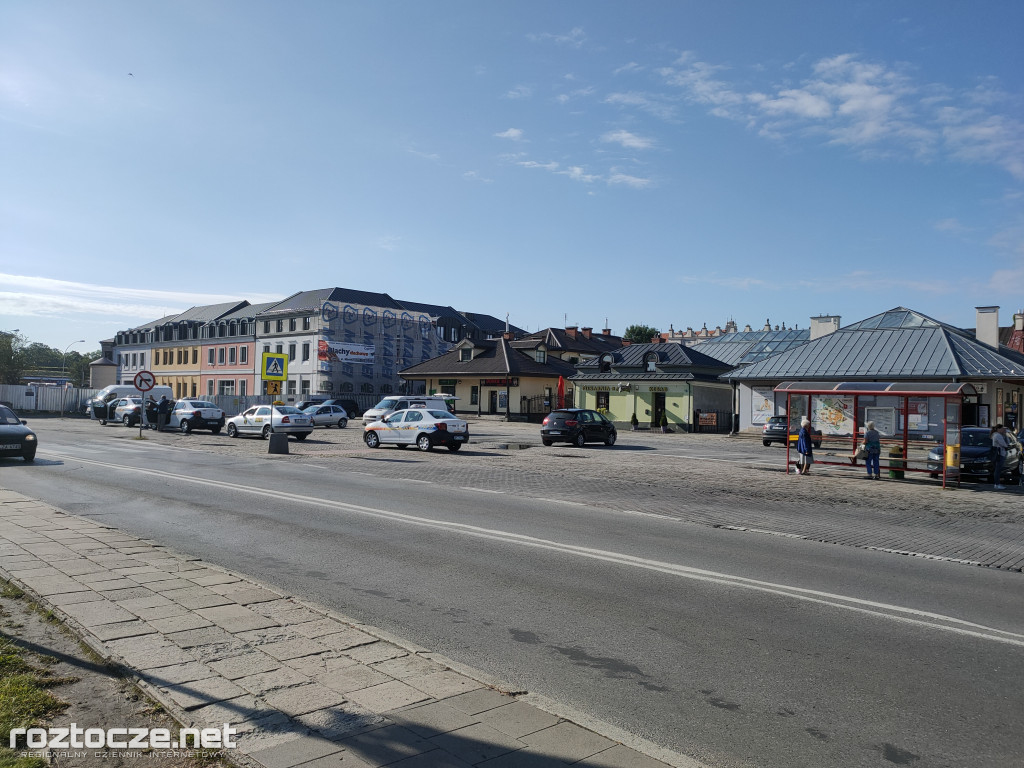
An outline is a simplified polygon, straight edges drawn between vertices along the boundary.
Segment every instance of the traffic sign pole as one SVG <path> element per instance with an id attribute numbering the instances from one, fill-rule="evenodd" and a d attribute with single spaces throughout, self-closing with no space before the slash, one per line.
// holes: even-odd
<path id="1" fill-rule="evenodd" d="M 137 373 L 132 381 L 134 385 L 143 395 L 140 412 L 139 427 L 139 438 L 142 439 L 142 434 L 143 426 L 148 424 L 146 412 L 146 406 L 144 393 L 152 390 L 155 385 L 155 377 L 149 370 L 144 370 Z"/>

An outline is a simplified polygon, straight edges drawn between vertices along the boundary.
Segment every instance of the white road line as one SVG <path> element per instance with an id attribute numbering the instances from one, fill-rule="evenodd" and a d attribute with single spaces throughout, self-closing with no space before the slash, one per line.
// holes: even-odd
<path id="1" fill-rule="evenodd" d="M 45 455 L 126 472 L 163 477 L 291 502 L 332 509 L 508 544 L 555 552 L 652 571 L 687 579 L 771 594 L 904 623 L 1024 648 L 1024 635 L 978 624 L 954 617 L 906 607 L 821 591 L 781 584 L 639 557 L 622 553 L 579 546 L 511 532 L 393 512 L 382 509 L 192 476 L 187 477 L 177 474 L 149 468 L 133 467 L 52 453 L 47 451 Z"/>
<path id="2" fill-rule="evenodd" d="M 500 490 L 488 489 L 476 487 L 458 487 L 462 490 L 472 491 L 476 492 L 498 494 L 503 494 L 506 492 Z"/>

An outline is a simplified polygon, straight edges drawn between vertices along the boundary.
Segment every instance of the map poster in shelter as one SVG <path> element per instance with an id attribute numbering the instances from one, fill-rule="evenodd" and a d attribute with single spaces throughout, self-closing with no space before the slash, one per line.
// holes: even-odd
<path id="1" fill-rule="evenodd" d="M 751 423 L 756 425 L 766 423 L 769 418 L 775 414 L 775 394 L 773 389 L 769 387 L 751 387 Z"/>
<path id="2" fill-rule="evenodd" d="M 814 396 L 812 404 L 813 410 L 811 420 L 813 425 L 827 435 L 850 435 L 853 431 L 853 424 L 854 402 L 852 397 L 847 397 L 828 395 L 826 396 Z"/>

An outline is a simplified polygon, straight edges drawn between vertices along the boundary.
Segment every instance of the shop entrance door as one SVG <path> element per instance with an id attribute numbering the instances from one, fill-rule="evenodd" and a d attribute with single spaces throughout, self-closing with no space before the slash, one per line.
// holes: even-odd
<path id="1" fill-rule="evenodd" d="M 665 412 L 665 399 L 666 395 L 662 392 L 653 393 L 652 424 L 652 428 L 660 428 L 662 416 Z"/>

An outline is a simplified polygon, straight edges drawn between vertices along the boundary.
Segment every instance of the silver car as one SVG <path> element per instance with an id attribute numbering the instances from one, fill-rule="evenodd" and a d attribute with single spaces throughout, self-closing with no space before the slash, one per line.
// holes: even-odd
<path id="1" fill-rule="evenodd" d="M 174 405 L 168 421 L 168 427 L 177 429 L 186 434 L 196 429 L 210 430 L 214 434 L 219 434 L 225 423 L 225 412 L 213 403 L 193 398 L 178 400 Z"/>
<path id="2" fill-rule="evenodd" d="M 225 421 L 228 436 L 233 438 L 242 434 L 257 435 L 264 439 L 268 438 L 271 433 L 282 433 L 294 435 L 300 442 L 313 432 L 313 425 L 310 417 L 292 406 L 257 405 Z"/>
<path id="3" fill-rule="evenodd" d="M 311 417 L 314 426 L 322 426 L 327 427 L 336 426 L 340 428 L 346 428 L 348 423 L 348 415 L 344 408 L 334 405 L 311 405 L 306 408 L 302 412 Z"/>

